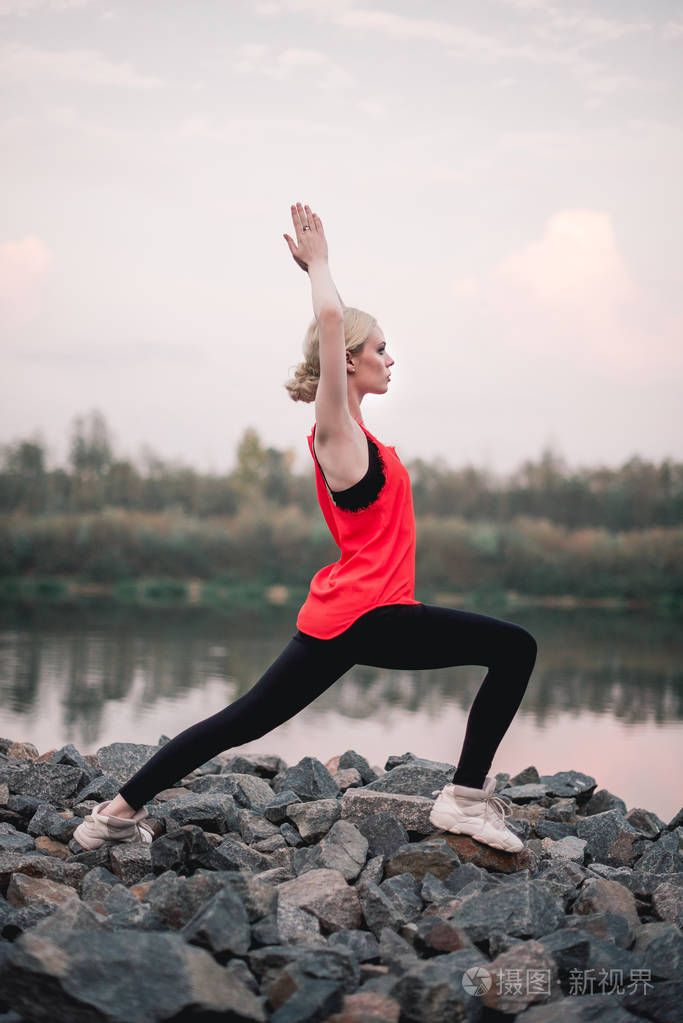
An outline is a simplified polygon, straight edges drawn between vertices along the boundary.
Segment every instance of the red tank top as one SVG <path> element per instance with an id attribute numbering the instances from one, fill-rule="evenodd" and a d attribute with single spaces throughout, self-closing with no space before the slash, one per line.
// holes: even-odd
<path id="1" fill-rule="evenodd" d="M 317 638 L 328 639 L 339 635 L 364 613 L 376 607 L 391 604 L 420 604 L 414 597 L 415 567 L 415 525 L 410 479 L 394 448 L 383 445 L 359 422 L 366 435 L 376 444 L 384 470 L 385 482 L 375 500 L 366 508 L 356 511 L 343 510 L 333 502 L 313 449 L 315 425 L 307 438 L 315 466 L 317 495 L 324 518 L 341 553 L 338 561 L 319 570 L 312 579 L 308 596 L 298 613 L 297 626 L 300 631 Z"/>

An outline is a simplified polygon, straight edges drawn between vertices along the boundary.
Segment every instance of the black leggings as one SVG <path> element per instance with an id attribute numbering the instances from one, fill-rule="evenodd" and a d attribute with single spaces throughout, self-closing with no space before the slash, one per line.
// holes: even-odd
<path id="1" fill-rule="evenodd" d="M 462 751 L 453 782 L 481 789 L 497 749 L 522 700 L 536 659 L 537 645 L 531 634 L 518 625 L 475 613 L 422 604 L 381 606 L 363 615 L 340 635 L 326 641 L 297 632 L 274 662 L 250 690 L 221 711 L 189 727 L 163 746 L 121 789 L 121 795 L 135 810 L 220 752 L 262 737 L 312 702 L 355 664 L 387 668 L 413 670 L 465 665 L 481 665 L 489 668 L 470 710 Z"/>

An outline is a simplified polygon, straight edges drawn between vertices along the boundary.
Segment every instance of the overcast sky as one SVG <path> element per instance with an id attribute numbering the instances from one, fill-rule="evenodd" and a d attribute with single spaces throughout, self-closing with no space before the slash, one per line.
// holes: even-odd
<path id="1" fill-rule="evenodd" d="M 312 311 L 308 278 L 293 262 L 282 233 L 292 233 L 290 203 L 307 202 L 322 218 L 329 241 L 331 270 L 343 299 L 376 315 L 396 361 L 388 394 L 363 402 L 365 425 L 406 459 L 421 456 L 508 472 L 550 444 L 571 466 L 621 463 L 631 456 L 683 458 L 681 399 L 683 376 L 683 103 L 683 12 L 679 0 L 420 0 L 121 0 L 0 0 L 0 124 L 3 201 L 0 217 L 0 309 L 3 339 L 0 444 L 41 432 L 54 462 L 64 461 L 73 416 L 100 408 L 113 431 L 117 454 L 137 458 L 145 443 L 163 457 L 222 472 L 233 464 L 235 444 L 247 425 L 255 427 L 266 444 L 296 449 L 300 469 L 310 462 L 305 437 L 313 421 L 314 406 L 293 403 L 282 385 L 297 360 Z"/>

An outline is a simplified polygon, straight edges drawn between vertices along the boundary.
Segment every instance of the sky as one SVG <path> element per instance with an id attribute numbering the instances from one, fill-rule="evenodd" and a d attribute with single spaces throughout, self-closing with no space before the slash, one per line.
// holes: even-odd
<path id="1" fill-rule="evenodd" d="M 98 408 L 110 426 L 117 456 L 138 459 L 145 447 L 167 460 L 221 473 L 231 468 L 242 431 L 253 426 L 267 445 L 295 450 L 297 469 L 307 468 L 314 406 L 292 402 L 283 385 L 298 360 L 312 310 L 309 280 L 293 261 L 282 234 L 292 232 L 290 203 L 305 202 L 323 219 L 333 279 L 344 301 L 376 316 L 395 362 L 388 394 L 364 399 L 365 426 L 407 460 L 419 457 L 506 474 L 549 447 L 570 466 L 620 465 L 630 457 L 683 459 L 683 199 L 683 9 L 677 0 L 420 0 L 30 0 L 0 0 L 0 177 L 5 198 L 0 216 L 1 445 L 35 436 L 47 445 L 50 464 L 64 464 L 74 417 Z"/>

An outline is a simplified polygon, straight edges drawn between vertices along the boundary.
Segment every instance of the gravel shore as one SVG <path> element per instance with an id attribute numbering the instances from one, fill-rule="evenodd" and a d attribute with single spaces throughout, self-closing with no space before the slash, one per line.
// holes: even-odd
<path id="1" fill-rule="evenodd" d="M 517 1019 L 525 1023 L 650 1020 L 679 1023 L 683 998 L 683 809 L 667 824 L 646 808 L 631 808 L 579 770 L 542 775 L 532 766 L 517 775 L 497 774 L 497 794 L 511 801 L 509 825 L 526 843 L 520 854 L 499 852 L 466 837 L 435 830 L 428 820 L 434 791 L 450 780 L 455 766 L 404 753 L 377 767 L 352 750 L 323 763 L 311 756 L 290 767 L 278 755 L 220 755 L 146 805 L 157 835 L 151 845 L 110 845 L 93 852 L 79 851 L 72 832 L 97 803 L 109 799 L 158 747 L 118 742 L 84 756 L 72 745 L 40 754 L 32 744 L 0 739 L 0 1023 L 128 1023 L 236 1021 L 290 1023 L 449 1023 Z"/>

